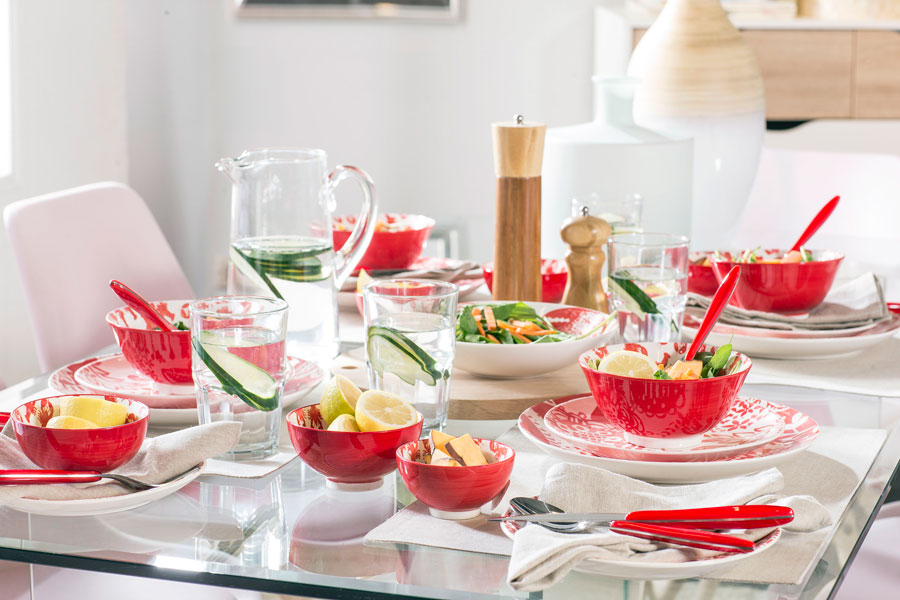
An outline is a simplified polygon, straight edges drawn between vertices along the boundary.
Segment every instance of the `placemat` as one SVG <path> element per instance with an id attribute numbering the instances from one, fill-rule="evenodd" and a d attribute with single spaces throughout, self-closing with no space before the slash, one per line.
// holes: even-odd
<path id="1" fill-rule="evenodd" d="M 900 338 L 895 336 L 854 356 L 842 358 L 811 360 L 789 360 L 754 358 L 752 367 L 747 379 L 747 383 L 763 383 L 796 386 L 883 397 L 900 397 L 900 370 L 897 365 L 896 357 L 900 354 Z"/>
<path id="2" fill-rule="evenodd" d="M 782 495 L 808 494 L 814 497 L 826 507 L 835 523 L 839 521 L 885 441 L 887 434 L 885 430 L 823 427 L 821 434 L 809 449 L 790 458 L 777 466 L 786 479 Z M 369 533 L 365 538 L 367 542 L 416 544 L 482 553 L 509 555 L 513 546 L 496 523 L 487 522 L 485 516 L 465 522 L 443 521 L 430 516 L 421 502 L 415 502 Z M 778 543 L 764 553 L 747 559 L 708 578 L 713 579 L 759 583 L 796 585 L 805 581 L 834 533 L 834 526 L 811 533 L 801 534 L 785 533 Z M 546 470 L 555 461 L 529 441 L 514 427 L 498 439 L 516 449 L 516 461 L 508 491 L 494 512 L 498 514 L 506 510 L 509 498 L 522 495 L 538 495 Z"/>

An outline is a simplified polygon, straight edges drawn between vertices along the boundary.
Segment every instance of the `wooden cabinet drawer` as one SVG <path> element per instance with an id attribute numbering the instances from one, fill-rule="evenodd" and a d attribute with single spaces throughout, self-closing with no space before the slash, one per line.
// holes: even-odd
<path id="1" fill-rule="evenodd" d="M 900 33 L 892 31 L 857 31 L 856 36 L 856 75 L 854 117 L 861 118 L 900 118 Z"/>

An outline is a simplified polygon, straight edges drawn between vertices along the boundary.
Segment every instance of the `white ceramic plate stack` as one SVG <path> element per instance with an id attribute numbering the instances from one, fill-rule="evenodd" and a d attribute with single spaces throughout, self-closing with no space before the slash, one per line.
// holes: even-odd
<path id="1" fill-rule="evenodd" d="M 723 420 L 705 435 L 700 445 L 687 449 L 650 449 L 627 442 L 622 431 L 610 424 L 599 410 L 590 394 L 585 394 L 544 401 L 524 411 L 518 419 L 518 426 L 525 436 L 545 452 L 562 460 L 595 466 L 647 481 L 662 483 L 686 483 L 701 482 L 761 471 L 775 465 L 809 446 L 819 434 L 819 427 L 812 418 L 792 408 L 753 398 L 739 397 Z"/>
<path id="2" fill-rule="evenodd" d="M 875 323 L 839 330 L 830 330 L 790 331 L 742 326 L 717 323 L 705 341 L 712 345 L 720 345 L 731 342 L 737 350 L 754 358 L 795 359 L 818 359 L 851 356 L 878 344 L 895 335 L 900 328 L 900 315 L 892 313 L 889 319 Z M 701 320 L 689 312 L 684 317 L 683 331 L 687 339 L 695 337 Z"/>

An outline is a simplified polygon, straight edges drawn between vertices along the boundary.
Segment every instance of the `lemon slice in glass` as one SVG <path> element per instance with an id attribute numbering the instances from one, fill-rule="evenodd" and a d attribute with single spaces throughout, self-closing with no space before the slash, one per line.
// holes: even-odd
<path id="1" fill-rule="evenodd" d="M 621 350 L 607 355 L 599 364 L 597 370 L 611 374 L 631 377 L 652 379 L 658 368 L 656 364 L 645 355 L 636 351 Z"/>
<path id="2" fill-rule="evenodd" d="M 419 415 L 412 405 L 398 396 L 393 394 L 377 390 L 370 390 L 361 394 L 356 404 L 356 421 L 361 431 L 382 431 L 401 428 L 413 425 L 419 421 Z"/>

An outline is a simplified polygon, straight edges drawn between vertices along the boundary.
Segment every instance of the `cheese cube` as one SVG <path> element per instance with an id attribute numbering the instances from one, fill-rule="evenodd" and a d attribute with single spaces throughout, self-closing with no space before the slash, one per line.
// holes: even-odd
<path id="1" fill-rule="evenodd" d="M 430 434 L 432 448 L 441 450 L 446 452 L 445 445 L 446 443 L 454 439 L 454 437 L 440 431 L 436 430 L 432 430 Z"/>
<path id="2" fill-rule="evenodd" d="M 447 453 L 452 458 L 465 466 L 471 466 L 484 465 L 488 464 L 480 448 L 469 434 L 465 434 L 446 443 L 445 446 Z"/>
<path id="3" fill-rule="evenodd" d="M 431 456 L 430 464 L 437 466 L 461 466 L 460 463 L 444 452 L 438 449 L 435 449 Z"/>

